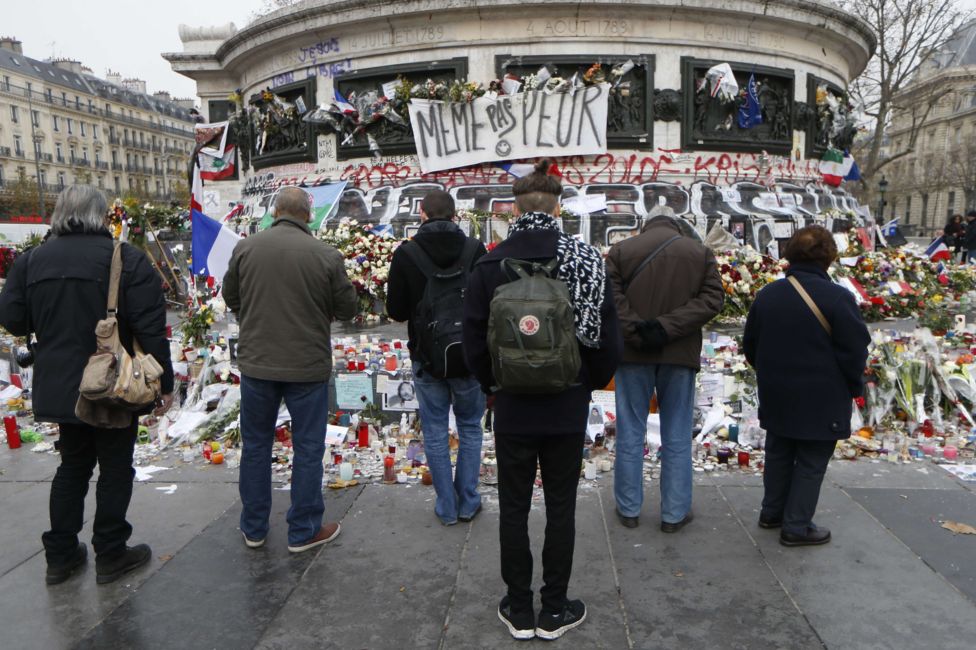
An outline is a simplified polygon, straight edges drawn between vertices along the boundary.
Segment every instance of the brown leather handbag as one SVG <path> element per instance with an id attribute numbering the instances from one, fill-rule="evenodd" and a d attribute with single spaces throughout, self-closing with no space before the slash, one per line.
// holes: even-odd
<path id="1" fill-rule="evenodd" d="M 106 318 L 98 322 L 95 329 L 97 344 L 96 352 L 90 357 L 84 370 L 79 390 L 80 398 L 101 406 L 123 411 L 139 411 L 155 403 L 160 396 L 163 369 L 152 355 L 145 354 L 137 339 L 133 337 L 135 355 L 130 355 L 120 341 L 117 314 L 119 288 L 122 273 L 121 242 L 115 242 L 111 266 Z M 76 414 L 80 415 L 76 406 Z"/>

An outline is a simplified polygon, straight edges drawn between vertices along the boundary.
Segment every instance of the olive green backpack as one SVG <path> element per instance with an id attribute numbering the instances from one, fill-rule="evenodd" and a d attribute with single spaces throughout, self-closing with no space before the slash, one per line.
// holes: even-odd
<path id="1" fill-rule="evenodd" d="M 575 331 L 574 314 L 567 286 L 554 275 L 559 260 L 553 259 L 544 264 L 507 258 L 501 261 L 503 275 L 516 278 L 497 287 L 491 302 L 488 326 L 488 344 L 497 390 L 513 393 L 549 394 L 562 392 L 576 384 L 581 365 L 580 355 Z"/>

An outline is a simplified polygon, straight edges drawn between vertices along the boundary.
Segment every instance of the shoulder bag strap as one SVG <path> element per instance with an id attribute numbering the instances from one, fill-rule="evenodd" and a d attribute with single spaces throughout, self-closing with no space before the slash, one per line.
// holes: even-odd
<path id="1" fill-rule="evenodd" d="M 109 287 L 107 306 L 107 312 L 109 317 L 116 316 L 118 311 L 118 297 L 122 271 L 122 267 L 121 250 L 122 246 L 121 242 L 115 241 L 110 270 Z"/>
<path id="2" fill-rule="evenodd" d="M 662 244 L 648 255 L 623 284 L 623 293 L 627 292 L 631 283 L 653 260 L 660 253 L 674 242 L 683 237 L 679 234 L 674 236 Z"/>
<path id="3" fill-rule="evenodd" d="M 440 270 L 433 262 L 427 253 L 414 240 L 403 245 L 403 251 L 415 264 L 423 275 L 428 279 L 436 272 Z"/>
<path id="4" fill-rule="evenodd" d="M 832 337 L 832 328 L 822 312 L 811 297 L 796 278 L 792 275 L 787 278 L 791 284 L 812 312 L 828 335 Z"/>

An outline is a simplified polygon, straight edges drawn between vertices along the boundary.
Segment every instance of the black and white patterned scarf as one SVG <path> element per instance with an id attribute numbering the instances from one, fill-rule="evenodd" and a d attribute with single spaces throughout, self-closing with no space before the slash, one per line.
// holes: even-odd
<path id="1" fill-rule="evenodd" d="M 509 229 L 509 235 L 518 232 L 532 230 L 554 230 L 558 232 L 557 251 L 558 262 L 557 277 L 567 285 L 574 311 L 574 321 L 578 340 L 585 346 L 594 348 L 599 346 L 601 327 L 601 308 L 604 300 L 606 271 L 603 258 L 595 248 L 561 232 L 556 219 L 552 216 L 543 212 L 528 212 L 521 215 Z"/>

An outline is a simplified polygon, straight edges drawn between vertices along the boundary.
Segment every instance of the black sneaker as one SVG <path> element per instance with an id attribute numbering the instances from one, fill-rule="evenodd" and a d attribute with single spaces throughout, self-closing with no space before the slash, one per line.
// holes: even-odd
<path id="1" fill-rule="evenodd" d="M 557 639 L 567 632 L 583 623 L 586 617 L 586 605 L 580 600 L 572 600 L 567 602 L 562 611 L 556 613 L 540 612 L 537 626 L 535 630 L 535 636 L 548 640 Z"/>
<path id="2" fill-rule="evenodd" d="M 147 564 L 151 558 L 151 548 L 144 543 L 133 547 L 127 547 L 123 553 L 111 559 L 96 558 L 96 584 L 106 584 L 116 581 L 126 573 Z"/>
<path id="3" fill-rule="evenodd" d="M 86 564 L 87 560 L 87 546 L 83 543 L 79 543 L 72 558 L 67 563 L 60 565 L 48 565 L 46 572 L 45 581 L 47 585 L 54 585 L 59 584 L 65 581 L 78 569 Z"/>
<path id="4" fill-rule="evenodd" d="M 534 613 L 531 609 L 521 612 L 512 612 L 509 598 L 507 595 L 501 599 L 498 608 L 498 617 L 505 624 L 513 638 L 520 640 L 527 640 L 536 637 L 536 630 L 533 626 Z"/>

